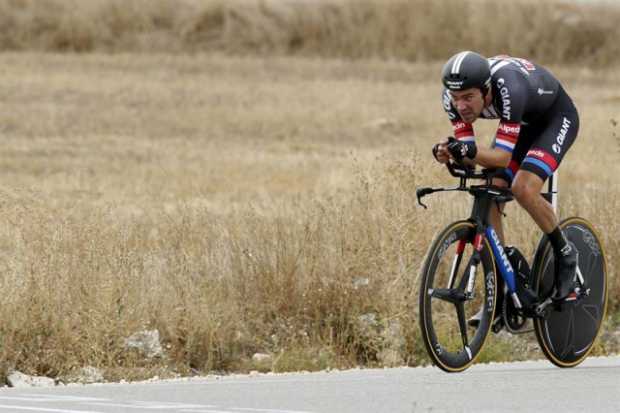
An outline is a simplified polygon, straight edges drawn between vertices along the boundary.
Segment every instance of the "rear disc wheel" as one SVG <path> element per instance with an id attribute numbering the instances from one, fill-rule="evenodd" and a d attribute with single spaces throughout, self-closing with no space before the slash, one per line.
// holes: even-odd
<path id="1" fill-rule="evenodd" d="M 578 266 L 585 282 L 584 288 L 590 291 L 587 295 L 581 294 L 575 300 L 549 305 L 546 316 L 534 319 L 534 327 L 537 339 L 541 349 L 550 362 L 560 367 L 573 367 L 584 361 L 592 349 L 599 332 L 606 313 L 607 297 L 607 276 L 605 254 L 598 236 L 590 223 L 583 218 L 573 217 L 560 222 L 561 228 L 569 240 L 574 243 L 579 253 Z M 537 261 L 534 284 L 539 297 L 548 297 L 553 289 L 555 268 L 555 259 L 550 243 L 544 238 L 538 246 L 540 257 Z"/>

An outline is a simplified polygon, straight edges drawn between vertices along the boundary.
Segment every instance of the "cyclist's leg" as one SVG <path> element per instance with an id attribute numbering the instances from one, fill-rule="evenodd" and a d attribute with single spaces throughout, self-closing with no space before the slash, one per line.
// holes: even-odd
<path id="1" fill-rule="evenodd" d="M 568 95 L 560 87 L 556 103 L 551 110 L 551 114 L 536 127 L 523 128 L 521 133 L 529 136 L 520 136 L 519 140 L 526 137 L 531 143 L 512 184 L 512 191 L 519 204 L 524 207 L 543 231 L 548 234 L 557 228 L 558 220 L 552 208 L 540 194 L 543 185 L 547 178 L 554 173 L 577 136 L 579 125 L 579 119 L 577 111 Z"/>
<path id="2" fill-rule="evenodd" d="M 559 228 L 557 218 L 551 206 L 542 196 L 540 192 L 545 181 L 558 167 L 566 153 L 576 138 L 579 126 L 579 119 L 576 109 L 567 94 L 560 88 L 557 101 L 552 114 L 545 122 L 544 129 L 534 140 L 515 177 L 512 187 L 513 194 L 519 203 L 529 214 L 538 225 L 548 236 L 554 250 L 555 255 L 558 259 L 556 283 L 557 290 L 555 298 L 559 299 L 567 296 L 570 292 L 573 278 L 577 263 L 577 257 L 575 249 L 571 247 Z"/>
<path id="3" fill-rule="evenodd" d="M 541 191 L 545 180 L 538 174 L 526 169 L 529 165 L 525 162 L 517 173 L 512 186 L 512 190 L 515 197 L 518 202 L 529 214 L 541 229 L 547 234 L 551 233 L 558 225 L 558 221 L 551 205 L 544 198 L 541 194 Z"/>

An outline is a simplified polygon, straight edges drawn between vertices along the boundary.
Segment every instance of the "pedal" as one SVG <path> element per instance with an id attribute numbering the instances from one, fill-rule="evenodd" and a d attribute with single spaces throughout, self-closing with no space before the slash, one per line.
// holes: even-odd
<path id="1" fill-rule="evenodd" d="M 540 317 L 544 318 L 546 315 L 546 308 L 551 304 L 553 304 L 553 300 L 549 297 L 540 304 L 535 307 L 535 312 L 538 317 Z"/>

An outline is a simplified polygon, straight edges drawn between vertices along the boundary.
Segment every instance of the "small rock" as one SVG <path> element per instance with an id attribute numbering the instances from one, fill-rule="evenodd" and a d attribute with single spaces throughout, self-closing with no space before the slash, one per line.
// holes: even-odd
<path id="1" fill-rule="evenodd" d="M 91 366 L 87 366 L 82 368 L 69 377 L 69 381 L 79 383 L 86 384 L 99 383 L 104 381 L 104 377 L 100 370 Z"/>
<path id="2" fill-rule="evenodd" d="M 360 277 L 353 280 L 353 286 L 356 290 L 362 287 L 368 286 L 370 282 L 369 278 L 365 277 Z"/>
<path id="3" fill-rule="evenodd" d="M 12 371 L 7 377 L 7 382 L 9 386 L 17 388 L 40 387 L 51 387 L 55 386 L 55 380 L 51 378 L 40 376 L 30 376 L 25 374 L 18 371 Z"/>
<path id="4" fill-rule="evenodd" d="M 374 313 L 365 313 L 367 314 L 363 314 L 358 317 L 359 322 L 366 328 L 373 328 L 377 326 L 378 324 L 377 315 Z"/>
<path id="5" fill-rule="evenodd" d="M 384 367 L 394 367 L 403 365 L 404 363 L 403 357 L 399 354 L 401 353 L 395 349 L 388 348 L 381 351 L 377 356 L 378 359 Z"/>
<path id="6" fill-rule="evenodd" d="M 256 363 L 267 364 L 267 363 L 271 363 L 273 359 L 271 355 L 263 353 L 255 353 L 252 357 L 252 361 Z"/>
<path id="7" fill-rule="evenodd" d="M 396 320 L 388 322 L 387 328 L 382 331 L 381 335 L 383 339 L 383 350 L 377 354 L 378 360 L 385 366 L 393 367 L 403 365 L 405 361 L 401 354 L 401 353 L 406 346 L 406 341 L 401 331 L 402 329 L 399 321 Z"/>
<path id="8" fill-rule="evenodd" d="M 132 349 L 137 349 L 143 352 L 148 358 L 161 357 L 165 354 L 160 343 L 160 338 L 158 330 L 151 330 L 149 331 L 143 331 L 135 333 L 125 340 L 125 344 L 126 348 Z"/>

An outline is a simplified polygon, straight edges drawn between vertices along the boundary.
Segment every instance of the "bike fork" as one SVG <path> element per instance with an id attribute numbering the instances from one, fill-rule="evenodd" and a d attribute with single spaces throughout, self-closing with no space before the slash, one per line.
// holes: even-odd
<path id="1" fill-rule="evenodd" d="M 479 264 L 481 260 L 480 256 L 480 252 L 482 249 L 482 244 L 483 238 L 481 233 L 476 233 L 473 243 L 474 251 L 470 264 L 465 292 L 465 296 L 468 298 L 473 298 L 473 296 L 475 285 L 475 278 L 476 268 Z"/>
<path id="2" fill-rule="evenodd" d="M 474 251 L 463 276 L 467 278 L 464 291 L 464 296 L 467 300 L 473 298 L 475 285 L 475 279 L 476 269 L 481 260 L 480 255 L 480 251 L 482 247 L 482 238 L 481 234 L 476 234 L 473 244 L 474 248 Z M 448 285 L 448 289 L 453 289 L 456 277 L 457 268 L 459 267 L 467 241 L 465 239 L 461 239 L 457 247 L 457 251 L 454 258 L 450 274 Z"/>
<path id="3" fill-rule="evenodd" d="M 459 267 L 466 244 L 466 239 L 460 239 L 457 248 L 457 250 L 454 257 L 451 269 L 448 283 L 447 288 L 450 289 L 454 288 L 454 284 L 456 276 L 457 268 Z"/>

